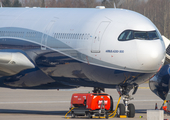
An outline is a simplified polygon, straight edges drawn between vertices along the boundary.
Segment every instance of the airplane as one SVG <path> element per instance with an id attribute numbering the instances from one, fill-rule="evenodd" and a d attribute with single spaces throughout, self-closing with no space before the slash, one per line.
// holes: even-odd
<path id="1" fill-rule="evenodd" d="M 135 109 L 134 105 L 128 107 L 128 101 L 132 99 L 129 93 L 132 89 L 135 95 L 139 85 L 149 80 L 150 80 L 150 89 L 164 100 L 166 97 L 169 90 L 169 80 L 165 79 L 161 73 L 165 70 L 169 70 L 169 65 L 164 65 L 166 52 L 166 48 L 162 37 L 159 31 L 153 23 L 146 17 L 136 12 L 130 10 L 114 8 L 106 8 L 103 6 L 98 6 L 95 8 L 29 8 L 0 8 L 0 87 L 3 87 L 15 89 L 55 89 L 76 88 L 81 86 L 94 88 L 94 92 L 104 91 L 105 88 L 117 89 L 119 94 L 123 96 L 124 103 L 119 110 L 121 112 L 131 113 L 128 117 L 135 117 Z M 168 73 L 166 75 L 169 79 Z"/>

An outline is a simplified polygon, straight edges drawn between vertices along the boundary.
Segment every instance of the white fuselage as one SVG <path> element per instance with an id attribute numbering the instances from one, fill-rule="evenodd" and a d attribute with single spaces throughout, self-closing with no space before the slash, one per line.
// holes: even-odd
<path id="1" fill-rule="evenodd" d="M 165 47 L 159 32 L 155 26 L 149 19 L 138 13 L 132 11 L 120 9 L 98 9 L 94 8 L 90 9 L 80 8 L 0 8 L 0 38 L 16 38 L 22 41 L 26 41 L 40 45 L 43 52 L 49 49 L 59 52 L 81 62 L 91 65 L 99 66 L 111 69 L 121 70 L 130 72 L 147 73 L 153 73 L 157 71 L 164 62 L 165 54 Z M 159 36 L 159 39 L 153 40 L 134 39 L 125 41 L 119 41 L 118 38 L 124 30 L 145 31 L 156 31 Z M 68 52 L 72 50 L 77 52 Z M 79 57 L 79 53 L 81 53 Z"/>

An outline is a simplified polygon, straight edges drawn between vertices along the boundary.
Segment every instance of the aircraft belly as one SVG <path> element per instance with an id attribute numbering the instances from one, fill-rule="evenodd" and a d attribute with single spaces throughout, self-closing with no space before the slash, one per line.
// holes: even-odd
<path id="1" fill-rule="evenodd" d="M 124 82 L 126 83 L 127 82 L 131 84 L 136 83 L 140 83 L 144 82 L 149 79 L 150 75 L 151 77 L 153 73 L 147 74 L 149 73 L 140 73 L 130 72 L 114 69 L 107 68 L 82 62 L 79 61 L 62 54 L 55 51 L 50 51 L 52 52 L 47 53 L 42 57 L 45 59 L 38 59 L 37 58 L 36 63 L 41 70 L 50 77 L 55 80 L 70 85 L 90 86 L 94 86 L 97 85 L 99 86 L 97 83 L 99 83 L 101 87 L 102 86 L 101 84 L 106 85 L 111 85 L 115 87 L 115 86 Z M 65 79 L 65 78 L 69 78 L 70 79 Z M 92 83 L 96 83 L 96 84 L 95 85 Z M 85 83 L 86 81 L 86 85 Z"/>

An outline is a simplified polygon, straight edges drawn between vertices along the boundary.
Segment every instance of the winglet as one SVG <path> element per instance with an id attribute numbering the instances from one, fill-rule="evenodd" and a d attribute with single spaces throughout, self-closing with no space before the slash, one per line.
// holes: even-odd
<path id="1" fill-rule="evenodd" d="M 116 10 L 116 4 L 114 2 L 114 7 Z"/>

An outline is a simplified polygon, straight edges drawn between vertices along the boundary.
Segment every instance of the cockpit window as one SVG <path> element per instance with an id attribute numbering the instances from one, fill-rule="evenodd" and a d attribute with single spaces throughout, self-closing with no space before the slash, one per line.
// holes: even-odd
<path id="1" fill-rule="evenodd" d="M 144 32 L 134 31 L 134 39 L 139 39 L 144 40 L 148 38 L 147 33 L 148 32 Z"/>
<path id="2" fill-rule="evenodd" d="M 131 31 L 129 31 L 128 36 L 127 34 L 126 40 L 130 40 L 133 39 L 133 32 Z"/>
<path id="3" fill-rule="evenodd" d="M 154 32 L 155 31 L 151 32 L 148 32 L 148 36 L 150 40 L 160 39 L 159 38 L 159 37 L 156 31 Z"/>
<path id="4" fill-rule="evenodd" d="M 128 30 L 124 30 L 126 31 L 122 32 L 118 38 L 119 41 L 125 41 L 134 39 L 147 40 L 153 40 L 160 39 L 158 35 L 157 31 L 138 31 Z"/>
<path id="5" fill-rule="evenodd" d="M 119 39 L 124 40 L 126 40 L 126 38 L 129 33 L 128 29 L 127 31 L 123 32 L 120 36 Z"/>
<path id="6" fill-rule="evenodd" d="M 119 37 L 120 40 L 125 41 L 123 40 L 128 40 L 133 39 L 133 32 L 131 30 L 127 30 L 123 32 Z"/>

